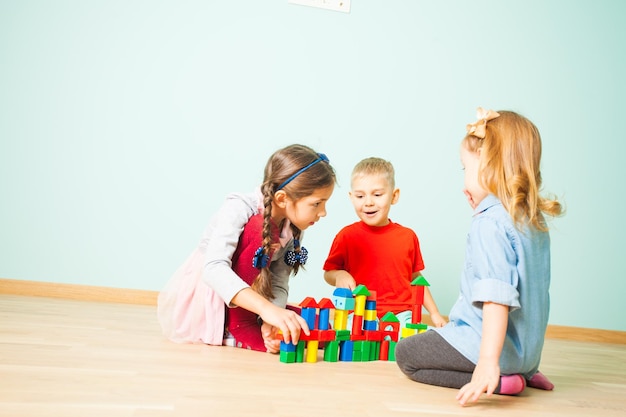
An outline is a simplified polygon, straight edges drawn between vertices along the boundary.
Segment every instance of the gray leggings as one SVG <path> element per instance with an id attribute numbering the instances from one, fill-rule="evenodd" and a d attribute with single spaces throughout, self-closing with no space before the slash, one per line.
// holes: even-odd
<path id="1" fill-rule="evenodd" d="M 402 372 L 415 381 L 432 385 L 453 388 L 460 388 L 471 381 L 472 375 L 476 365 L 463 356 L 435 331 L 430 330 L 401 340 L 397 343 L 395 351 L 396 362 Z"/>

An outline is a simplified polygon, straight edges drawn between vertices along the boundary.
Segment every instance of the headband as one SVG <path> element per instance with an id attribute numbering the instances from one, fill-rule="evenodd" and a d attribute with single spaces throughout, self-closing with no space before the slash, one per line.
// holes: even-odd
<path id="1" fill-rule="evenodd" d="M 305 171 L 314 165 L 318 163 L 323 161 L 328 163 L 330 161 L 329 160 L 325 154 L 319 153 L 317 154 L 318 158 L 309 164 L 297 171 L 281 184 L 277 187 L 276 191 L 279 191 L 292 181 L 298 176 Z"/>
<path id="2" fill-rule="evenodd" d="M 475 136 L 479 138 L 484 139 L 486 134 L 486 123 L 490 120 L 494 119 L 500 116 L 500 114 L 492 110 L 486 110 L 481 107 L 477 107 L 477 121 L 473 123 L 466 125 L 467 134 Z"/>

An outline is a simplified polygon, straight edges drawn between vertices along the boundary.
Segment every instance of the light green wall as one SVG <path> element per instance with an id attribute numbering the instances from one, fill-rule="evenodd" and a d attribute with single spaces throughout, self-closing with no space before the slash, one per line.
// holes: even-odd
<path id="1" fill-rule="evenodd" d="M 350 168 L 361 158 L 376 155 L 393 161 L 402 197 L 391 213 L 392 220 L 414 228 L 420 237 L 429 281 L 442 312 L 447 314 L 456 297 L 471 211 L 464 200 L 458 144 L 477 107 L 518 110 L 536 123 L 544 139 L 543 173 L 545 190 L 557 194 L 567 206 L 567 215 L 553 222 L 552 324 L 626 330 L 623 296 L 626 292 L 623 239 L 622 193 L 624 189 L 626 66 L 626 1 L 483 1 L 353 0 L 350 14 L 290 5 L 285 1 L 0 1 L 0 277 L 8 278 L 158 290 L 192 250 L 209 218 L 229 191 L 249 191 L 261 180 L 263 164 L 274 149 L 293 142 L 305 143 L 327 154 L 338 171 L 340 184 L 330 203 L 328 217 L 306 232 L 305 245 L 311 254 L 307 270 L 293 280 L 291 301 L 330 296 L 332 289 L 323 282 L 321 266 L 336 231 L 356 218 L 347 198 Z"/>

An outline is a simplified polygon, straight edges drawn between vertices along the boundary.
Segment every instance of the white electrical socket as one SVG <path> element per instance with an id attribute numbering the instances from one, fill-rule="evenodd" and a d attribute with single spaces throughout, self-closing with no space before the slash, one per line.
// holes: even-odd
<path id="1" fill-rule="evenodd" d="M 350 0 L 288 0 L 288 3 L 309 6 L 348 13 L 350 12 Z"/>

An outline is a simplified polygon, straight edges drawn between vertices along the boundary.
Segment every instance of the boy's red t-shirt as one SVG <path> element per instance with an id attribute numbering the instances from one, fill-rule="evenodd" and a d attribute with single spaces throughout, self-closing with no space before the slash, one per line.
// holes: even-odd
<path id="1" fill-rule="evenodd" d="M 379 317 L 390 311 L 396 314 L 403 311 L 412 309 L 412 295 L 411 284 L 413 273 L 424 270 L 424 265 L 417 235 L 413 230 L 390 221 L 388 225 L 380 227 L 372 227 L 360 221 L 344 227 L 335 237 L 328 256 L 323 267 L 324 271 L 335 270 L 346 270 L 353 276 L 357 284 L 365 285 L 369 290 L 376 291 L 378 313 Z"/>

